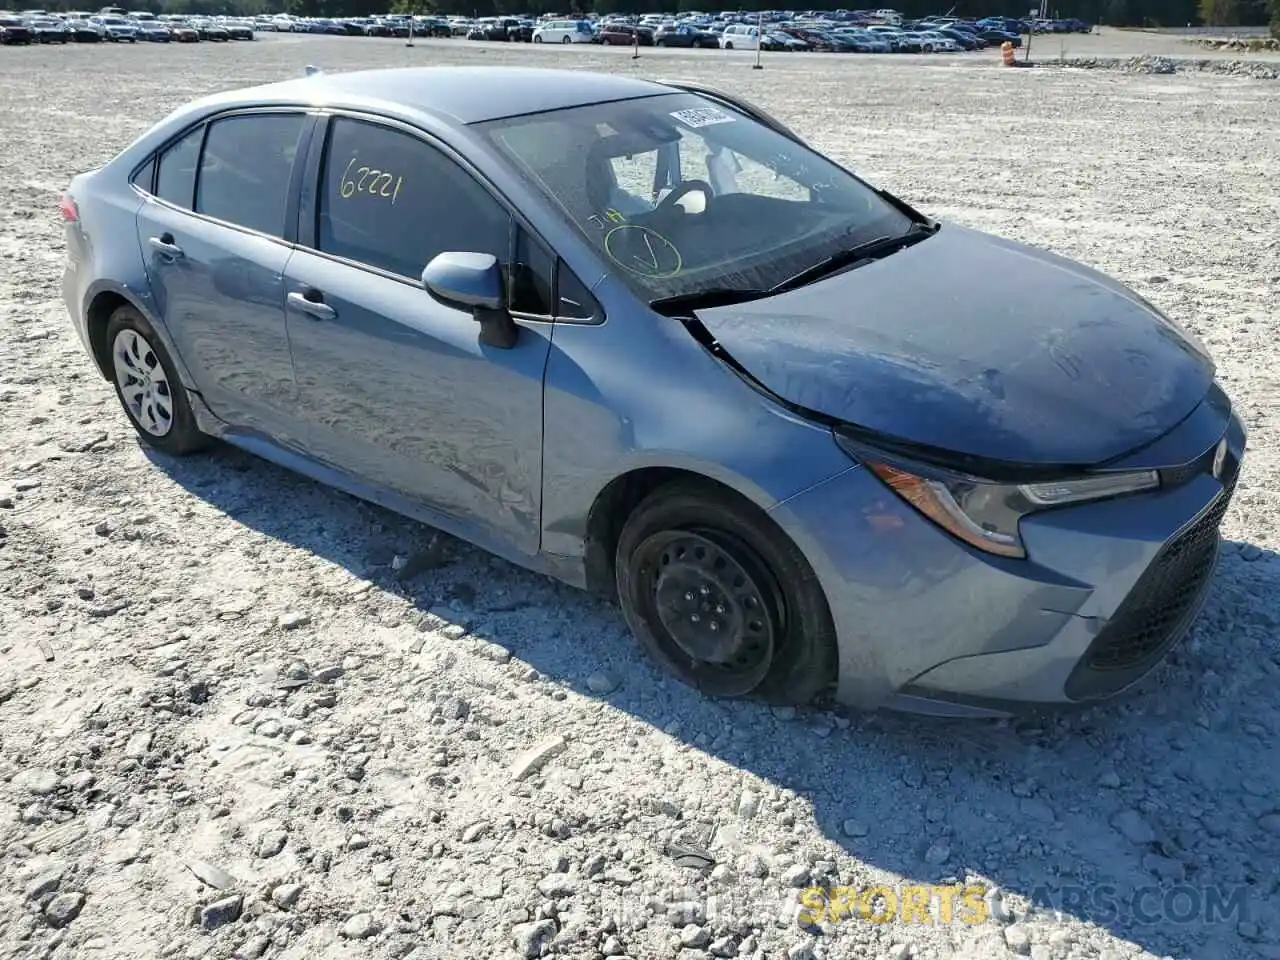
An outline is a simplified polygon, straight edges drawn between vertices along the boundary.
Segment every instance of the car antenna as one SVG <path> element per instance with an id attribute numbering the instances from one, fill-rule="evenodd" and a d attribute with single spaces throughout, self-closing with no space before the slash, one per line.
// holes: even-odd
<path id="1" fill-rule="evenodd" d="M 304 67 L 304 74 L 308 77 L 323 73 L 323 70 L 319 67 L 312 64 L 309 64 Z"/>

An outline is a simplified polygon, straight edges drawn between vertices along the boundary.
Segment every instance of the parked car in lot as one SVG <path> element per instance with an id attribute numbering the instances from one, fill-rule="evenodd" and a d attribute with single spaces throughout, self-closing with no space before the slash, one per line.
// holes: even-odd
<path id="1" fill-rule="evenodd" d="M 936 52 L 956 52 L 962 49 L 956 41 L 934 30 L 921 30 L 914 35 L 920 38 L 921 52 L 931 53 Z"/>
<path id="2" fill-rule="evenodd" d="M 193 27 L 188 24 L 181 22 L 170 22 L 168 26 L 174 40 L 180 43 L 192 43 L 199 42 L 200 38 L 199 32 Z"/>
<path id="3" fill-rule="evenodd" d="M 810 46 L 806 41 L 781 30 L 767 30 L 764 37 L 763 49 L 793 52 L 809 50 Z"/>
<path id="4" fill-rule="evenodd" d="M 923 47 L 919 38 L 899 27 L 893 27 L 885 25 L 874 25 L 867 28 L 868 32 L 874 36 L 882 39 L 890 45 L 892 52 L 923 52 Z"/>
<path id="5" fill-rule="evenodd" d="M 783 24 L 776 28 L 775 32 L 802 40 L 808 45 L 809 49 L 824 52 L 837 52 L 839 46 L 833 42 L 829 36 L 815 29 Z"/>
<path id="6" fill-rule="evenodd" d="M 475 22 L 465 37 L 470 40 L 506 41 L 510 39 L 507 23 L 503 18 L 484 18 Z"/>
<path id="7" fill-rule="evenodd" d="M 70 39 L 70 33 L 63 21 L 52 17 L 34 17 L 26 22 L 37 42 L 66 44 Z"/>
<path id="8" fill-rule="evenodd" d="M 28 45 L 36 41 L 36 36 L 31 27 L 18 17 L 0 16 L 0 44 L 13 45 Z"/>
<path id="9" fill-rule="evenodd" d="M 71 41 L 78 43 L 88 43 L 101 42 L 103 38 L 97 27 L 86 19 L 72 19 L 65 22 Z"/>
<path id="10" fill-rule="evenodd" d="M 390 24 L 374 18 L 352 18 L 349 22 L 358 27 L 365 36 L 390 38 L 394 36 L 394 31 Z"/>
<path id="11" fill-rule="evenodd" d="M 714 34 L 687 24 L 665 24 L 660 26 L 653 32 L 653 41 L 656 46 L 669 47 L 696 48 L 719 48 L 719 38 Z"/>
<path id="12" fill-rule="evenodd" d="M 739 23 L 734 23 L 726 27 L 720 38 L 720 45 L 722 49 L 729 50 L 737 49 L 742 50 L 756 50 L 760 43 L 760 34 L 757 26 Z M 766 40 L 765 45 L 769 45 Z"/>
<path id="13" fill-rule="evenodd" d="M 447 20 L 439 17 L 428 17 L 424 18 L 416 18 L 414 30 L 417 35 L 441 38 L 448 38 L 452 36 L 452 29 Z"/>
<path id="14" fill-rule="evenodd" d="M 988 44 L 979 37 L 962 29 L 940 27 L 936 32 L 950 39 L 967 51 L 983 48 Z"/>
<path id="15" fill-rule="evenodd" d="M 318 75 L 209 97 L 175 111 L 102 167 L 73 178 L 59 208 L 67 229 L 63 295 L 77 335 L 144 443 L 173 456 L 198 450 L 212 436 L 425 522 L 538 571 L 618 597 L 627 623 L 656 662 L 706 693 L 798 704 L 833 686 L 840 702 L 962 715 L 999 715 L 1043 703 L 1086 703 L 1118 693 L 1149 672 L 1189 628 L 1207 592 L 1246 437 L 1202 345 L 1131 289 L 1058 255 L 929 217 L 816 152 L 781 122 L 743 100 L 696 85 L 569 70 L 442 67 Z"/>
<path id="16" fill-rule="evenodd" d="M 651 46 L 655 45 L 655 36 L 653 32 L 641 26 L 617 22 L 603 24 L 596 33 L 597 42 L 603 45 Z"/>
<path id="17" fill-rule="evenodd" d="M 508 42 L 521 42 L 526 35 L 531 38 L 531 30 L 526 30 L 523 21 L 517 18 L 509 17 L 501 17 L 496 19 L 495 24 L 498 33 L 492 38 Z"/>
<path id="18" fill-rule="evenodd" d="M 109 14 L 91 17 L 89 21 L 96 27 L 103 40 L 114 42 L 137 42 L 138 28 L 136 23 L 123 16 Z"/>
<path id="19" fill-rule="evenodd" d="M 1022 43 L 1021 36 L 1015 33 L 999 30 L 990 29 L 981 31 L 978 36 L 989 44 L 994 44 L 998 45 L 1008 42 L 1016 48 L 1021 46 Z"/>
<path id="20" fill-rule="evenodd" d="M 221 23 L 205 18 L 191 19 L 190 24 L 197 32 L 199 39 L 203 41 L 220 42 L 228 42 L 230 38 L 230 33 Z"/>
<path id="21" fill-rule="evenodd" d="M 170 42 L 173 38 L 172 32 L 168 25 L 157 21 L 152 21 L 137 24 L 137 38 L 142 41 L 149 42 Z"/>
<path id="22" fill-rule="evenodd" d="M 251 21 L 239 19 L 229 19 L 222 22 L 222 26 L 226 31 L 229 38 L 233 40 L 246 41 L 251 41 L 255 39 L 254 25 Z"/>
<path id="23" fill-rule="evenodd" d="M 583 19 L 553 19 L 542 23 L 534 29 L 531 35 L 532 43 L 591 43 L 594 39 L 594 32 L 590 22 Z"/>
<path id="24" fill-rule="evenodd" d="M 894 51 L 894 46 L 889 38 L 876 34 L 864 29 L 850 29 L 841 31 L 839 35 L 847 39 L 854 44 L 857 52 L 878 53 L 888 53 Z"/>

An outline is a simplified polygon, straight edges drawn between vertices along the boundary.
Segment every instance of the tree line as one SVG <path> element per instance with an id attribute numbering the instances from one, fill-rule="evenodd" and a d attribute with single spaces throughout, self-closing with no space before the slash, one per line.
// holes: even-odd
<path id="1" fill-rule="evenodd" d="M 128 0 L 125 8 L 180 15 L 253 15 L 284 12 L 307 17 L 364 16 L 389 12 L 435 13 L 480 16 L 555 13 L 570 15 L 593 11 L 599 13 L 637 13 L 725 9 L 707 0 L 492 0 Z M 1185 26 L 1261 26 L 1270 22 L 1273 34 L 1280 38 L 1280 0 L 1049 0 L 1049 15 L 1114 26 L 1180 27 Z M 1032 0 L 926 0 L 897 0 L 892 6 L 909 18 L 941 13 L 969 17 L 993 15 L 1021 16 L 1038 4 Z M 727 6 L 745 11 L 777 8 L 776 0 L 743 0 Z M 806 9 L 816 10 L 848 8 L 848 0 L 812 0 Z M 49 9 L 65 10 L 84 6 L 81 0 L 55 0 Z"/>

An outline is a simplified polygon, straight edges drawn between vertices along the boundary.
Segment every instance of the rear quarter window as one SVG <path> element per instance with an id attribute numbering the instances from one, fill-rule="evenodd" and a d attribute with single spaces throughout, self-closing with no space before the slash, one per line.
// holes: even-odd
<path id="1" fill-rule="evenodd" d="M 130 178 L 130 182 L 139 189 L 147 193 L 152 193 L 153 187 L 153 183 L 157 159 L 154 157 L 149 160 Z"/>
<path id="2" fill-rule="evenodd" d="M 202 125 L 190 131 L 159 154 L 157 158 L 157 170 L 155 194 L 158 198 L 186 209 L 191 209 L 194 199 L 196 173 L 204 130 Z"/>

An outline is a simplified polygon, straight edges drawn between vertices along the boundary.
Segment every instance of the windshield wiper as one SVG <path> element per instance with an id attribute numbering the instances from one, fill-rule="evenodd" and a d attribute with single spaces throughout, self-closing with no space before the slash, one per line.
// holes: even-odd
<path id="1" fill-rule="evenodd" d="M 771 295 L 800 287 L 844 268 L 856 266 L 879 259 L 905 247 L 913 245 L 936 232 L 936 227 L 917 223 L 903 234 L 892 236 L 881 236 L 840 251 L 825 259 L 816 263 L 770 288 L 767 292 Z"/>
<path id="2" fill-rule="evenodd" d="M 772 290 L 719 287 L 713 287 L 703 290 L 655 299 L 649 302 L 649 306 L 657 312 L 667 315 L 673 315 L 692 310 L 712 308 L 746 302 L 768 296 Z"/>

